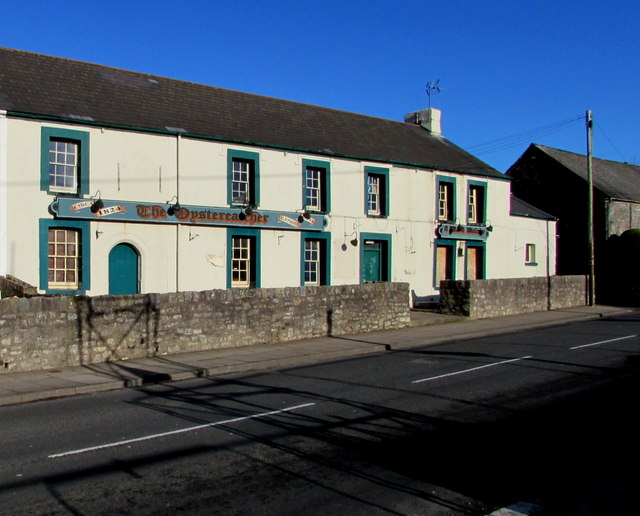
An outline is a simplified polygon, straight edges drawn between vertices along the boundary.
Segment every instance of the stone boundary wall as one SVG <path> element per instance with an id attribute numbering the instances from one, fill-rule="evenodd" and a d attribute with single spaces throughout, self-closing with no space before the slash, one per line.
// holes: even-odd
<path id="1" fill-rule="evenodd" d="M 37 295 L 37 290 L 35 286 L 30 285 L 11 275 L 0 276 L 0 298 L 11 297 L 18 297 L 33 296 Z"/>
<path id="2" fill-rule="evenodd" d="M 126 296 L 43 296 L 0 300 L 0 373 L 40 370 L 194 351 L 283 342 L 332 335 L 340 335 L 406 327 L 409 323 L 409 285 L 405 283 L 373 283 L 360 285 L 233 290 L 219 290 Z"/>
<path id="3" fill-rule="evenodd" d="M 449 280 L 441 282 L 440 291 L 440 309 L 446 313 L 469 316 L 473 319 L 477 319 L 549 310 L 586 305 L 588 297 L 588 277 L 580 275 L 528 278 L 477 280 Z"/>

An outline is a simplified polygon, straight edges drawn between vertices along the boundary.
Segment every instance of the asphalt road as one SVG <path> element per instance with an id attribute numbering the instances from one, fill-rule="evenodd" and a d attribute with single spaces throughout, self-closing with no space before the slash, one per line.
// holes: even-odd
<path id="1" fill-rule="evenodd" d="M 0 408 L 0 514 L 429 514 L 485 514 L 517 502 L 536 503 L 544 514 L 636 514 L 640 499 L 633 471 L 639 459 L 639 426 L 635 412 L 639 390 L 640 313 L 628 316 L 374 355 L 362 358 L 259 374 L 200 379 L 179 383 Z"/>

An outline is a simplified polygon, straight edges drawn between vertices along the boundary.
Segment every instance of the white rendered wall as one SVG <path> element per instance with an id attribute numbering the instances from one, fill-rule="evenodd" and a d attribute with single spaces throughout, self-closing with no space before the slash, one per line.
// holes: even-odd
<path id="1" fill-rule="evenodd" d="M 494 227 L 486 242 L 486 273 L 488 278 L 546 275 L 546 251 L 552 254 L 551 264 L 555 264 L 555 223 L 509 216 L 510 183 L 506 180 L 477 177 L 352 160 L 191 139 L 175 135 L 162 135 L 0 118 L 0 198 L 1 202 L 3 163 L 8 185 L 5 204 L 0 203 L 0 237 L 5 223 L 7 242 L 0 254 L 1 270 L 37 286 L 39 278 L 39 219 L 52 219 L 47 209 L 55 196 L 39 190 L 41 126 L 69 128 L 90 133 L 90 194 L 109 200 L 140 201 L 165 204 L 177 197 L 181 205 L 227 207 L 227 157 L 229 150 L 253 152 L 259 154 L 260 178 L 260 200 L 258 210 L 302 212 L 303 159 L 327 162 L 330 166 L 331 208 L 326 229 L 330 233 L 331 285 L 360 283 L 360 260 L 363 233 L 391 236 L 391 281 L 408 282 L 415 297 L 426 297 L 438 294 L 433 284 L 436 235 L 437 176 L 448 176 L 456 179 L 457 218 L 465 225 L 469 180 L 484 182 L 487 186 L 486 220 Z M 157 292 L 227 288 L 227 228 L 190 225 L 110 222 L 105 220 L 91 222 L 91 295 L 108 293 L 108 255 L 119 242 L 133 245 L 141 255 L 141 292 Z M 301 232 L 293 230 L 262 229 L 261 234 L 261 287 L 300 286 L 301 268 Z M 384 219 L 365 216 L 365 166 L 386 168 L 389 172 L 390 213 Z M 525 266 L 523 244 L 535 242 L 539 258 L 537 267 Z M 464 258 L 457 255 L 456 279 L 465 279 Z"/>

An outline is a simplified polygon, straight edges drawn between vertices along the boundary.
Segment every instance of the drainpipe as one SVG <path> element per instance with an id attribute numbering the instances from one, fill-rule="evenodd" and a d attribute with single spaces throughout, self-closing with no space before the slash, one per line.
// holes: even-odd
<path id="1" fill-rule="evenodd" d="M 4 110 L 0 110 L 0 275 L 6 275 L 8 272 L 8 256 L 7 251 L 8 247 L 7 213 L 8 185 L 8 129 L 7 112 Z"/>
<path id="2" fill-rule="evenodd" d="M 181 134 L 176 132 L 176 197 L 178 204 L 180 197 L 180 148 Z M 179 292 L 179 231 L 180 225 L 179 222 L 176 226 L 176 233 L 175 237 L 176 239 L 175 248 L 176 252 L 175 259 L 175 288 L 176 292 Z"/>

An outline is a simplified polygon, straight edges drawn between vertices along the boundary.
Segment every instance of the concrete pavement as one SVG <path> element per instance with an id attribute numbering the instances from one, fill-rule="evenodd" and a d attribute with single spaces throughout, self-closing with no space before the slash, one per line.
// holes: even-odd
<path id="1" fill-rule="evenodd" d="M 463 317 L 444 315 L 429 311 L 412 311 L 410 328 L 336 337 L 326 337 L 280 344 L 253 346 L 188 353 L 33 372 L 0 374 L 0 406 L 34 401 L 201 377 L 298 366 L 393 350 L 404 349 L 456 340 L 515 332 L 535 328 L 629 313 L 635 309 L 597 305 L 479 320 L 469 320 Z"/>

